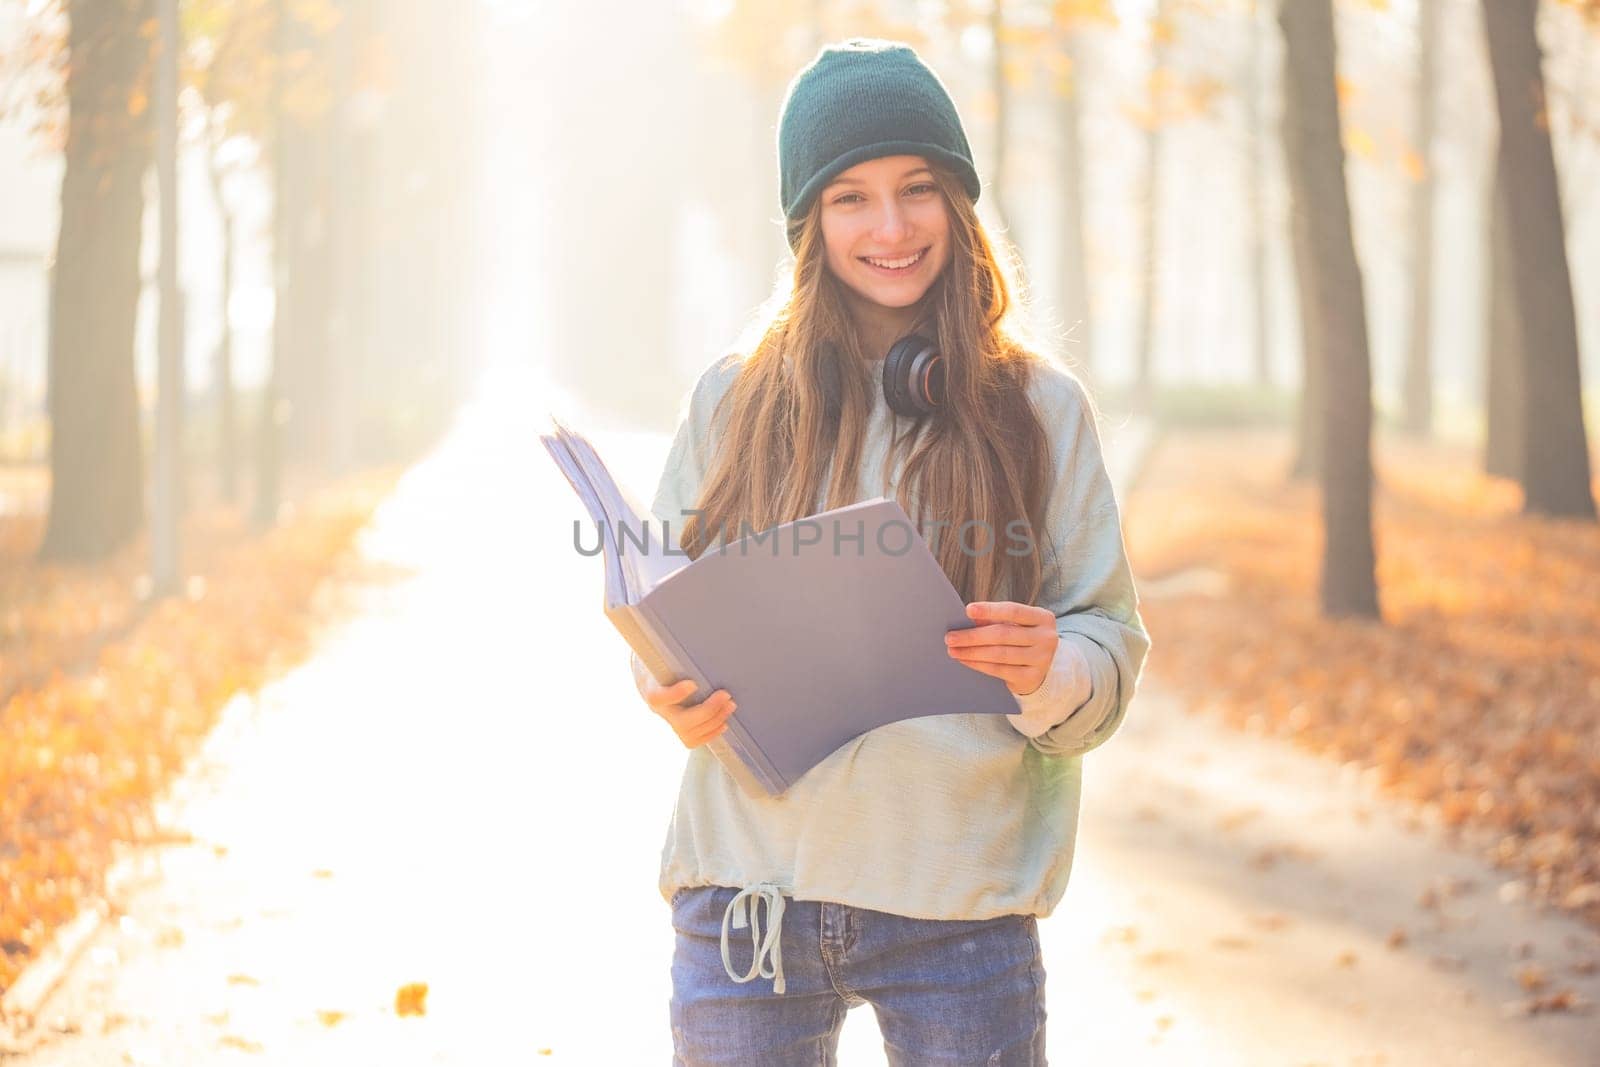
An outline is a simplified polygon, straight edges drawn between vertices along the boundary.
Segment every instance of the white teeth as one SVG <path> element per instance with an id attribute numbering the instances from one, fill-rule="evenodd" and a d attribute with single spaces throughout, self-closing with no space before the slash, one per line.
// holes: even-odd
<path id="1" fill-rule="evenodd" d="M 926 249 L 912 256 L 897 260 L 881 260 L 868 257 L 863 257 L 868 262 L 877 266 L 889 269 L 899 269 L 910 266 L 920 260 Z"/>

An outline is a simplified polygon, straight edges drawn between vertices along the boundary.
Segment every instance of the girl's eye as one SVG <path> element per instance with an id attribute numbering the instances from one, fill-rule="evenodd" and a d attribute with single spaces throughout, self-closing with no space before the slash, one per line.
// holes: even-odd
<path id="1" fill-rule="evenodd" d="M 936 191 L 936 186 L 931 183 L 919 183 L 907 189 L 907 193 L 919 195 Z M 846 193 L 834 199 L 833 204 L 844 204 L 864 199 L 859 193 Z"/>

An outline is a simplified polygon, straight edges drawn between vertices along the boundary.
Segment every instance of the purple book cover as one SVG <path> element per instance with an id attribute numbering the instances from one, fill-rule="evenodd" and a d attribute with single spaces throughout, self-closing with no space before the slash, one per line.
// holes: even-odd
<path id="1" fill-rule="evenodd" d="M 713 689 L 726 688 L 740 706 L 733 718 L 779 779 L 773 792 L 781 791 L 849 740 L 881 725 L 913 717 L 943 714 L 1014 714 L 1020 706 L 1003 681 L 949 658 L 943 637 L 948 630 L 973 627 L 960 597 L 898 501 L 881 496 L 715 546 L 656 585 L 638 603 L 657 631 L 669 634 Z"/>

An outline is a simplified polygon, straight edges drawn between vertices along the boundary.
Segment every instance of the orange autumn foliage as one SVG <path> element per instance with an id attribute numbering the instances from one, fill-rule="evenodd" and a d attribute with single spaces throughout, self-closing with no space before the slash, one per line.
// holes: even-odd
<path id="1" fill-rule="evenodd" d="M 117 843 L 145 841 L 154 835 L 150 806 L 211 728 L 219 711 L 238 690 L 254 690 L 306 654 L 316 614 L 314 592 L 346 555 L 356 533 L 399 474 L 385 469 L 321 491 L 277 528 L 258 538 L 231 508 L 201 510 L 184 521 L 185 568 L 192 575 L 186 595 L 142 603 L 134 592 L 149 555 L 145 537 L 103 563 L 86 567 L 44 566 L 33 561 L 42 525 L 37 519 L 0 521 L 0 603 L 5 604 L 0 643 L 0 991 L 101 885 Z"/>
<path id="2" fill-rule="evenodd" d="M 1286 482 L 1293 446 L 1286 431 L 1175 431 L 1159 446 L 1127 506 L 1126 533 L 1153 645 L 1151 669 L 1190 696 L 1195 706 L 1240 727 L 1281 735 L 1328 756 L 1371 768 L 1384 790 L 1418 804 L 1458 840 L 1524 877 L 1530 899 L 1567 908 L 1600 926 L 1600 526 L 1522 516 L 1517 485 L 1482 475 L 1473 451 L 1384 438 L 1375 445 L 1374 529 L 1382 622 L 1321 618 L 1317 600 L 1321 545 L 1320 493 L 1315 484 Z M 1208 573 L 1207 583 L 1173 580 L 1173 576 Z"/>

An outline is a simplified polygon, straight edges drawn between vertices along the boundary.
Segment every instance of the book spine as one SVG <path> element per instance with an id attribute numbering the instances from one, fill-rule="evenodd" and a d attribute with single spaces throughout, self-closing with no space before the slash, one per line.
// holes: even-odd
<path id="1" fill-rule="evenodd" d="M 657 682 L 665 686 L 683 677 L 694 678 L 698 695 L 708 692 L 708 683 L 703 674 L 686 658 L 677 661 L 657 635 L 657 630 L 634 605 L 621 605 L 606 609 L 607 616 Z M 719 737 L 707 743 L 708 750 L 726 769 L 746 794 L 755 797 L 770 797 L 778 791 L 769 780 L 764 760 L 750 755 L 742 725 L 729 719 L 729 728 Z"/>
<path id="2" fill-rule="evenodd" d="M 666 686 L 682 675 L 667 659 L 647 631 L 635 608 L 627 603 L 605 609 L 605 613 L 616 629 L 635 653 L 658 684 Z"/>
<path id="3" fill-rule="evenodd" d="M 743 761 L 768 796 L 774 796 L 783 792 L 790 783 L 780 774 L 759 745 L 740 721 L 737 712 L 727 720 L 728 728 L 722 737 L 730 742 L 729 746 Z M 711 688 L 708 679 L 671 635 L 669 630 L 644 600 L 636 605 L 639 622 L 647 638 L 661 650 L 663 656 L 676 662 L 684 674 L 695 679 L 701 694 L 709 695 Z"/>

